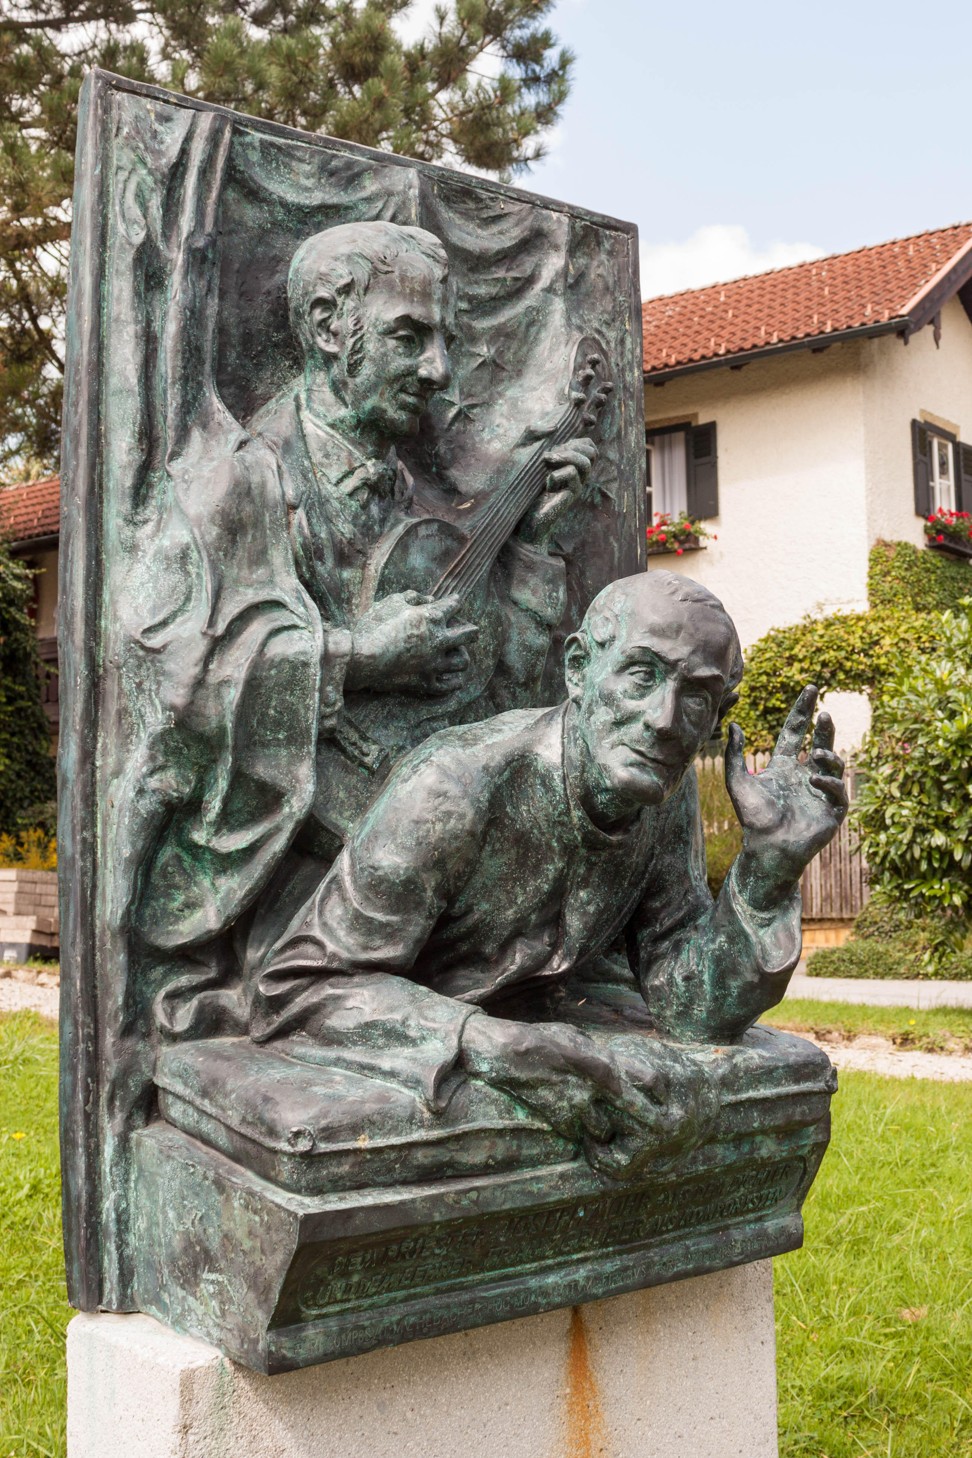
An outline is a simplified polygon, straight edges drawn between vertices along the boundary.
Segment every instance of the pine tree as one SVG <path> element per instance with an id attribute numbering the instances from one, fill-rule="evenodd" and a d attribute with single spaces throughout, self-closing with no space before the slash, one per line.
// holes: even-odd
<path id="1" fill-rule="evenodd" d="M 58 451 L 66 278 L 77 101 L 83 75 L 92 64 L 266 118 L 426 160 L 452 162 L 494 175 L 513 176 L 544 155 L 544 132 L 556 121 L 568 93 L 572 58 L 542 23 L 555 0 L 451 0 L 438 6 L 424 36 L 406 43 L 400 30 L 415 0 L 14 0 L 4 0 L 0 24 L 0 477 L 15 479 L 54 466 Z"/>

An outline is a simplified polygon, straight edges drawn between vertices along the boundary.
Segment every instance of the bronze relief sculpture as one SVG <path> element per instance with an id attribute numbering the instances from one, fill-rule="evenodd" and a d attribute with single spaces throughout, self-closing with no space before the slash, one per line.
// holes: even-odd
<path id="1" fill-rule="evenodd" d="M 66 1241 L 72 1301 L 86 1309 L 145 1310 L 263 1370 L 279 1370 L 790 1250 L 801 1238 L 800 1206 L 825 1148 L 833 1069 L 813 1046 L 752 1025 L 781 997 L 800 953 L 799 873 L 837 828 L 847 803 L 826 715 L 812 729 L 813 689 L 794 705 L 768 770 L 752 777 L 730 727 L 726 771 L 745 846 L 717 900 L 709 896 L 692 761 L 729 713 L 743 668 L 737 636 L 720 602 L 685 578 L 645 570 L 636 237 L 628 226 L 393 157 L 297 134 L 95 73 L 87 82 L 79 154 L 66 441 L 64 602 L 71 603 L 62 758 L 62 868 L 66 943 L 63 1088 Z"/>

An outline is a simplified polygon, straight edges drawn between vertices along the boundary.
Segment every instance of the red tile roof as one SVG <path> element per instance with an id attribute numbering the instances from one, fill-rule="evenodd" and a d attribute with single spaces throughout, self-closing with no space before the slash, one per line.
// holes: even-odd
<path id="1" fill-rule="evenodd" d="M 0 490 L 0 535 L 15 543 L 28 542 L 59 534 L 59 476 L 53 476 L 45 479 Z"/>
<path id="2" fill-rule="evenodd" d="M 972 223 L 965 223 L 729 282 L 651 299 L 643 304 L 645 374 L 693 369 L 704 363 L 728 361 L 735 356 L 818 339 L 853 329 L 871 333 L 891 332 L 897 320 L 901 329 L 920 328 L 972 273 Z"/>

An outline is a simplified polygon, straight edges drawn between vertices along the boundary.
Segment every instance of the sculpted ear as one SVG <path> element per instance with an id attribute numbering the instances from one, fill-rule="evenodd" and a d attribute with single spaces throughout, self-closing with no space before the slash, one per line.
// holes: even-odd
<path id="1" fill-rule="evenodd" d="M 584 679 L 590 658 L 588 646 L 580 634 L 575 633 L 565 641 L 565 680 L 569 699 L 576 700 L 582 696 Z"/>
<path id="2" fill-rule="evenodd" d="M 329 294 L 321 294 L 313 300 L 308 311 L 311 331 L 315 344 L 322 355 L 335 356 L 340 352 L 342 345 L 342 329 L 336 296 Z"/>

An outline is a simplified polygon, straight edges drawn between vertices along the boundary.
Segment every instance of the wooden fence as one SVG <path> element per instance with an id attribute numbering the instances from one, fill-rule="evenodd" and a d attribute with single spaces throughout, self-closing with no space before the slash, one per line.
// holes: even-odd
<path id="1" fill-rule="evenodd" d="M 801 880 L 804 921 L 832 921 L 853 920 L 861 910 L 869 897 L 866 863 L 850 826 L 845 822 L 829 845 L 823 849 L 806 870 Z"/>
<path id="2" fill-rule="evenodd" d="M 801 880 L 804 921 L 851 921 L 861 911 L 869 896 L 866 862 L 850 825 L 845 821 L 832 841 L 811 863 Z M 728 818 L 731 808 L 726 800 L 725 807 L 706 805 L 704 812 L 707 832 L 727 830 L 733 822 Z M 721 776 L 723 772 L 722 757 L 705 756 L 696 763 L 699 771 Z M 746 756 L 747 766 L 753 774 L 766 767 L 770 756 L 766 753 Z M 850 770 L 846 778 L 853 795 L 854 775 Z"/>

